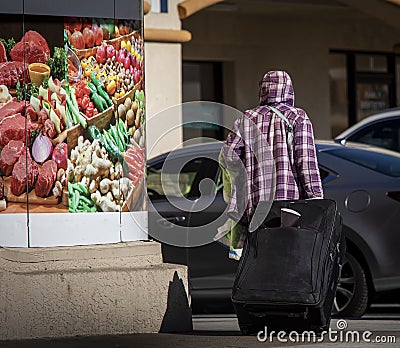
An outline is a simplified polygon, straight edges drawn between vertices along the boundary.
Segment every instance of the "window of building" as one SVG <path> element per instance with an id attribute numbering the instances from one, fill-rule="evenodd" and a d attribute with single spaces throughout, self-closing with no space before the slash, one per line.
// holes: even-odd
<path id="1" fill-rule="evenodd" d="M 182 98 L 183 102 L 202 101 L 209 101 L 223 104 L 222 67 L 222 62 L 204 62 L 184 61 L 182 65 L 182 88 L 183 86 Z M 201 120 L 197 116 L 193 119 L 193 115 L 183 113 L 183 137 L 184 141 L 196 138 L 211 138 L 221 140 L 225 138 L 223 127 L 219 126 L 223 123 L 219 120 L 220 110 L 212 110 L 213 106 L 207 105 L 208 110 L 204 110 Z M 213 107 L 218 108 L 218 104 Z"/>
<path id="2" fill-rule="evenodd" d="M 395 107 L 400 101 L 400 62 L 399 57 L 392 53 L 343 51 L 339 50 L 332 50 L 330 57 L 330 67 L 329 71 L 330 81 L 331 136 L 334 137 L 344 130 L 366 117 L 386 109 Z"/>
<path id="3" fill-rule="evenodd" d="M 168 11 L 168 0 L 152 0 L 151 3 L 151 12 L 158 13 L 167 13 Z"/>
<path id="4" fill-rule="evenodd" d="M 357 119 L 360 120 L 372 114 L 380 111 L 389 108 L 391 104 L 390 102 L 389 91 L 390 87 L 388 82 L 370 81 L 372 82 L 357 83 L 356 88 L 356 97 Z"/>
<path id="5" fill-rule="evenodd" d="M 356 57 L 356 70 L 362 72 L 388 72 L 388 68 L 387 57 L 386 55 L 379 55 L 361 54 L 357 54 Z"/>

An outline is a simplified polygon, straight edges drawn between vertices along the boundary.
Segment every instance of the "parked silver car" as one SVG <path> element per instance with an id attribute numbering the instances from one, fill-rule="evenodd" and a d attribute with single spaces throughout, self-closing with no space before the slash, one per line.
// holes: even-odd
<path id="1" fill-rule="evenodd" d="M 340 134 L 335 139 L 336 142 L 344 144 L 348 141 L 367 144 L 385 148 L 395 151 L 400 152 L 400 108 L 395 108 L 370 116 L 357 123 Z"/>
<path id="2" fill-rule="evenodd" d="M 341 316 L 357 317 L 362 315 L 366 310 L 375 293 L 387 290 L 400 289 L 400 254 L 398 250 L 400 243 L 400 154 L 383 149 L 348 143 L 344 145 L 331 142 L 317 142 L 318 158 L 326 198 L 334 199 L 343 218 L 344 230 L 347 241 L 347 253 L 335 302 L 335 311 Z M 208 225 L 212 236 L 218 226 L 213 224 L 223 213 L 226 205 L 223 199 L 221 184 L 221 175 L 217 160 L 222 143 L 217 142 L 184 148 L 151 159 L 148 164 L 148 190 L 151 203 L 149 209 L 149 233 L 153 238 L 162 242 L 163 257 L 165 262 L 184 264 L 188 266 L 190 291 L 194 311 L 222 312 L 232 310 L 230 296 L 238 262 L 230 259 L 227 251 L 221 243 L 213 242 L 195 247 L 170 245 L 170 237 L 174 235 L 174 226 L 184 227 L 189 235 L 192 227 Z M 201 194 L 200 183 L 205 179 L 211 179 L 215 182 L 214 191 L 202 192 L 211 196 L 211 203 L 205 210 L 193 211 L 178 202 L 196 202 Z M 168 175 L 179 179 L 176 185 L 184 195 L 175 197 L 173 201 L 167 200 L 161 181 L 161 173 L 168 186 Z"/>

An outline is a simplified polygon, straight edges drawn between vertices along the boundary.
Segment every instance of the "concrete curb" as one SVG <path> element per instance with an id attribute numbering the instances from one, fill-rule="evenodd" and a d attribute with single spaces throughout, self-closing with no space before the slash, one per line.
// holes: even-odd
<path id="1" fill-rule="evenodd" d="M 0 340 L 8 340 L 51 337 L 55 338 L 77 336 L 109 335 L 137 333 L 182 332 L 192 331 L 191 311 L 188 302 L 188 290 L 187 267 L 162 263 L 161 248 L 160 244 L 155 242 L 135 242 L 104 245 L 51 248 L 0 248 Z"/>

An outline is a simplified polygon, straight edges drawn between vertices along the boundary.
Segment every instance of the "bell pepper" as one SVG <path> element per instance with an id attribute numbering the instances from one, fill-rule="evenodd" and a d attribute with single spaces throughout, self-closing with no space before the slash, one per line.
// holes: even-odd
<path id="1" fill-rule="evenodd" d="M 90 65 L 95 66 L 97 63 L 96 58 L 94 56 L 90 56 L 88 59 L 89 66 Z"/>
<path id="2" fill-rule="evenodd" d="M 118 99 L 119 98 L 123 97 L 125 95 L 125 91 L 124 89 L 120 89 L 122 90 L 117 91 L 114 96 L 114 97 Z"/>
<path id="3" fill-rule="evenodd" d="M 83 58 L 81 61 L 81 65 L 84 70 L 89 64 L 89 60 L 88 62 L 87 58 Z"/>
<path id="4" fill-rule="evenodd" d="M 81 86 L 76 86 L 75 90 L 75 94 L 77 98 L 82 98 L 84 95 L 83 88 L 82 90 Z"/>
<path id="5" fill-rule="evenodd" d="M 109 95 L 113 95 L 115 93 L 116 89 L 116 85 L 115 80 L 111 80 L 107 85 L 106 88 L 107 92 Z"/>
<path id="6" fill-rule="evenodd" d="M 90 88 L 85 84 L 82 88 L 84 94 L 86 95 L 90 95 Z"/>
<path id="7" fill-rule="evenodd" d="M 84 95 L 82 99 L 82 105 L 84 109 L 87 109 L 89 107 L 89 103 L 91 102 L 89 97 L 88 95 Z"/>
<path id="8" fill-rule="evenodd" d="M 77 98 L 77 100 L 78 106 L 81 111 L 82 108 L 82 98 Z"/>
<path id="9" fill-rule="evenodd" d="M 84 70 L 85 76 L 89 77 L 93 70 L 93 67 L 89 65 L 87 66 L 86 66 Z"/>
<path id="10" fill-rule="evenodd" d="M 88 107 L 86 110 L 85 115 L 89 118 L 93 117 L 94 115 L 94 108 L 92 107 Z"/>

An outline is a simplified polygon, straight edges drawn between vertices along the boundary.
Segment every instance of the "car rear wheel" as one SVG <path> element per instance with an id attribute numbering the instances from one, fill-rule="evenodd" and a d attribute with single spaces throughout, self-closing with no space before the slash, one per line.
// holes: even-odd
<path id="1" fill-rule="evenodd" d="M 368 302 L 369 292 L 366 275 L 361 265 L 353 255 L 346 253 L 344 260 L 340 278 L 334 302 L 334 316 L 339 317 L 359 317 L 364 314 L 368 306 Z"/>

